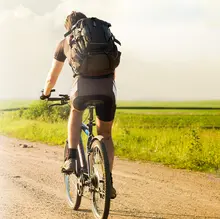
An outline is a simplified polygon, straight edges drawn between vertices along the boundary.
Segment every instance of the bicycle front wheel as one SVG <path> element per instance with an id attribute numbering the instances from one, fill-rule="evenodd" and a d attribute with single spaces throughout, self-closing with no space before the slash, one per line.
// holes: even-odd
<path id="1" fill-rule="evenodd" d="M 99 136 L 94 139 L 92 143 L 91 148 L 92 153 L 90 155 L 90 171 L 91 181 L 92 187 L 91 185 L 92 205 L 92 209 L 94 216 L 98 219 L 107 219 L 108 217 L 109 212 L 110 208 L 110 202 L 111 182 L 109 164 L 108 158 L 105 145 L 103 142 L 103 137 Z"/>

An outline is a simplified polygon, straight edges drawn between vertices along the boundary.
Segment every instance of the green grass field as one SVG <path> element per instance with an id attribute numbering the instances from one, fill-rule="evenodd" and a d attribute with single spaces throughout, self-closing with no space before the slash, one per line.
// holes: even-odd
<path id="1" fill-rule="evenodd" d="M 115 119 L 113 131 L 113 135 L 116 155 L 123 158 L 127 158 L 133 160 L 150 161 L 157 162 L 179 168 L 183 168 L 202 171 L 216 172 L 220 171 L 220 111 L 189 111 L 169 110 L 165 113 L 162 109 L 160 112 L 151 110 L 150 111 L 118 110 Z M 67 124 L 66 120 L 68 116 L 68 112 L 66 108 L 56 109 L 51 113 L 48 112 L 46 103 L 37 104 L 35 103 L 29 110 L 25 111 L 10 112 L 4 113 L 0 117 L 0 133 L 32 141 L 39 141 L 51 144 L 56 144 L 63 145 L 67 136 Z M 220 101 L 202 102 L 193 102 L 191 106 L 220 106 Z"/>
<path id="2" fill-rule="evenodd" d="M 0 100 L 0 110 L 7 109 L 17 108 L 24 107 L 28 107 L 31 103 L 33 101 L 27 100 Z"/>
<path id="3" fill-rule="evenodd" d="M 204 101 L 118 101 L 117 105 L 120 106 L 146 106 L 163 107 L 220 107 L 220 100 L 208 100 Z"/>
<path id="4" fill-rule="evenodd" d="M 208 101 L 210 100 L 204 101 L 120 101 L 120 99 L 117 103 L 117 106 L 134 106 L 141 107 L 145 106 L 156 107 L 220 107 L 220 100 Z M 6 109 L 22 107 L 27 107 L 34 101 L 28 100 L 0 100 L 0 110 L 2 109 Z"/>

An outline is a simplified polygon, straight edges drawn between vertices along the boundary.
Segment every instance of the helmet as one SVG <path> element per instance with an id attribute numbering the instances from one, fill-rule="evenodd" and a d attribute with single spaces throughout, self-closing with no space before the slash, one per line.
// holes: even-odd
<path id="1" fill-rule="evenodd" d="M 80 12 L 72 11 L 71 14 L 69 14 L 66 18 L 65 25 L 64 23 L 65 28 L 69 31 L 74 24 L 79 20 L 85 18 L 86 18 L 86 14 L 85 16 L 84 14 Z"/>

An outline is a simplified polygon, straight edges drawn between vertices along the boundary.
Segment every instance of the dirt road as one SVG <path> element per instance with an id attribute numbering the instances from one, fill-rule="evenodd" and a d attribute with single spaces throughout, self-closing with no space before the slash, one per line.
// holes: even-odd
<path id="1" fill-rule="evenodd" d="M 112 201 L 110 214 L 109 218 L 115 219 L 145 218 L 151 219 L 186 218 L 220 218 L 220 178 L 213 175 L 173 169 L 159 165 L 124 161 L 116 158 L 114 170 L 113 174 L 115 186 L 118 192 L 118 198 Z M 54 146 L 49 146 L 38 143 L 32 143 L 0 136 L 0 219 L 60 219 L 93 218 L 90 209 L 90 199 L 84 198 L 79 212 L 75 212 L 68 208 L 65 197 L 63 178 L 59 168 L 62 164 L 62 148 Z M 29 146 L 26 148 L 19 145 L 25 143 Z"/>

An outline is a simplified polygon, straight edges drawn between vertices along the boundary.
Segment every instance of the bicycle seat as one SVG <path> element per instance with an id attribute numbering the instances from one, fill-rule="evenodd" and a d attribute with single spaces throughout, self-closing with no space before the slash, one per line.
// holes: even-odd
<path id="1" fill-rule="evenodd" d="M 103 95 L 92 95 L 88 96 L 80 96 L 76 97 L 72 105 L 78 109 L 83 110 L 89 107 L 96 107 L 98 105 L 112 105 L 112 103 L 113 99 L 111 97 Z"/>
<path id="2" fill-rule="evenodd" d="M 97 105 L 104 104 L 104 101 L 102 100 L 91 100 L 89 101 L 88 101 L 84 103 L 86 107 L 95 107 Z"/>

